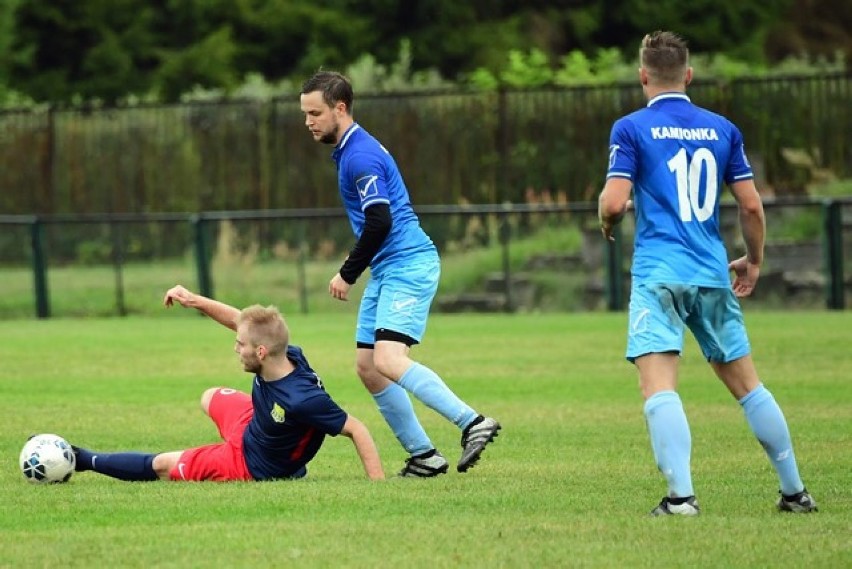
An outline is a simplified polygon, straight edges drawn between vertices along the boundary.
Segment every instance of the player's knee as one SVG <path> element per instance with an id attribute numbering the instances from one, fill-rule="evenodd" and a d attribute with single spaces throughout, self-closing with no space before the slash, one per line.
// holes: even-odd
<path id="1" fill-rule="evenodd" d="M 407 357 L 391 351 L 385 351 L 377 350 L 374 359 L 375 367 L 380 374 L 395 381 L 399 379 L 411 363 Z"/>
<path id="2" fill-rule="evenodd" d="M 220 387 L 213 387 L 215 388 L 210 388 L 204 391 L 201 397 L 200 404 L 201 407 L 204 412 L 209 415 L 209 409 L 210 403 L 215 393 L 219 391 Z"/>
<path id="3" fill-rule="evenodd" d="M 376 370 L 384 376 L 393 379 L 397 379 L 391 372 L 393 368 L 392 363 L 392 358 L 386 356 L 376 357 L 375 366 Z"/>
<path id="4" fill-rule="evenodd" d="M 167 453 L 162 453 L 155 456 L 152 462 L 152 468 L 160 480 L 169 480 L 172 469 L 176 466 L 180 456 L 180 452 L 171 452 Z"/>
<path id="5" fill-rule="evenodd" d="M 355 369 L 357 376 L 363 380 L 369 378 L 374 372 L 375 374 L 375 369 L 372 363 L 359 359 L 355 365 Z"/>

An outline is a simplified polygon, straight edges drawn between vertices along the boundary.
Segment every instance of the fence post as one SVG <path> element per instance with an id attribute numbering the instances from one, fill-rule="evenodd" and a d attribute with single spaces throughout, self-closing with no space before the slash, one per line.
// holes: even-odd
<path id="1" fill-rule="evenodd" d="M 299 220 L 299 225 L 298 238 L 299 242 L 298 265 L 298 285 L 299 290 L 300 306 L 302 314 L 308 314 L 309 310 L 308 303 L 307 278 L 306 273 L 306 262 L 308 247 L 306 240 L 306 220 Z"/>
<path id="2" fill-rule="evenodd" d="M 110 220 L 108 224 L 111 236 L 112 250 L 112 260 L 114 272 L 116 293 L 116 307 L 120 316 L 126 316 L 127 312 L 124 293 L 123 280 L 123 234 L 121 224 L 114 220 Z"/>
<path id="3" fill-rule="evenodd" d="M 509 217 L 507 213 L 502 212 L 498 214 L 498 227 L 499 239 L 501 244 L 504 279 L 504 289 L 506 301 L 505 308 L 505 312 L 513 312 L 515 309 L 513 293 L 511 265 L 509 252 L 511 237 L 511 226 L 509 222 Z"/>
<path id="4" fill-rule="evenodd" d="M 612 231 L 615 241 L 605 241 L 604 253 L 606 261 L 606 269 L 607 273 L 606 286 L 607 306 L 609 311 L 619 311 L 623 309 L 624 305 L 623 295 L 622 272 L 623 258 L 621 246 L 622 234 L 620 223 L 614 226 Z"/>
<path id="5" fill-rule="evenodd" d="M 501 86 L 498 90 L 497 95 L 497 109 L 496 142 L 498 159 L 496 188 L 498 194 L 496 202 L 505 203 L 510 201 L 508 183 L 508 174 L 510 161 L 509 156 L 510 150 L 510 136 L 508 126 L 508 108 L 507 93 L 504 87 Z"/>
<path id="6" fill-rule="evenodd" d="M 209 298 L 213 298 L 213 285 L 210 273 L 210 259 L 208 243 L 206 231 L 206 222 L 199 213 L 190 217 L 190 221 L 193 227 L 195 250 L 196 265 L 200 294 Z"/>
<path id="7" fill-rule="evenodd" d="M 833 200 L 827 200 L 823 202 L 824 242 L 823 246 L 824 250 L 826 281 L 826 304 L 828 309 L 844 310 L 845 304 L 843 253 L 843 237 L 842 212 L 841 203 Z"/>
<path id="8" fill-rule="evenodd" d="M 43 240 L 43 225 L 38 217 L 34 217 L 30 227 L 31 233 L 31 246 L 35 296 L 36 294 L 36 314 L 38 318 L 50 318 L 50 311 L 47 281 L 47 274 L 45 260 Z"/>

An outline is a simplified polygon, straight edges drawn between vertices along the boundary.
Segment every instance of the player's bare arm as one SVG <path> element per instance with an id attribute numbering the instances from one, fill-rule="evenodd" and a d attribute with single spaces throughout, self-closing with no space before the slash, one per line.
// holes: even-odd
<path id="1" fill-rule="evenodd" d="M 385 477 L 378 452 L 377 448 L 371 435 L 365 425 L 359 420 L 351 415 L 348 415 L 342 430 L 341 434 L 351 439 L 362 462 L 365 472 L 370 480 L 383 480 Z"/>
<path id="2" fill-rule="evenodd" d="M 610 241 L 614 240 L 612 233 L 614 227 L 621 222 L 625 214 L 632 206 L 632 202 L 630 198 L 632 187 L 632 182 L 626 178 L 616 177 L 611 177 L 607 181 L 599 199 L 598 215 L 602 233 L 605 238 Z"/>
<path id="3" fill-rule="evenodd" d="M 753 180 L 744 180 L 731 184 L 730 188 L 737 202 L 739 209 L 739 220 L 747 254 L 729 263 L 729 267 L 735 274 L 733 290 L 737 297 L 745 297 L 752 293 L 757 283 L 763 258 L 765 235 L 765 217 L 762 202 Z"/>
<path id="4" fill-rule="evenodd" d="M 192 292 L 181 285 L 176 285 L 167 291 L 164 297 L 164 305 L 169 308 L 176 302 L 186 308 L 194 308 L 206 315 L 212 318 L 224 326 L 232 330 L 236 331 L 236 321 L 240 314 L 239 310 L 231 306 Z"/>

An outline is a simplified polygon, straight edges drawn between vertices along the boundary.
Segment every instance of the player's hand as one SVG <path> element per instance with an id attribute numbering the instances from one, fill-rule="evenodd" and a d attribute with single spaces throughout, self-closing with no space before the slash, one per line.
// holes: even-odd
<path id="1" fill-rule="evenodd" d="M 186 307 L 190 306 L 196 295 L 181 285 L 176 285 L 167 291 L 164 297 L 163 302 L 166 307 L 171 307 L 176 300 L 181 306 Z"/>
<path id="2" fill-rule="evenodd" d="M 609 241 L 616 241 L 612 233 L 614 225 L 610 223 L 605 221 L 600 221 L 602 236 Z"/>
<path id="3" fill-rule="evenodd" d="M 331 296 L 339 300 L 344 301 L 348 301 L 348 293 L 351 287 L 351 285 L 344 280 L 338 272 L 331 280 L 329 284 L 329 292 Z"/>
<path id="4" fill-rule="evenodd" d="M 760 265 L 748 262 L 747 256 L 743 256 L 729 263 L 729 269 L 735 272 L 735 278 L 732 287 L 733 291 L 738 298 L 747 297 L 753 292 L 760 274 Z"/>
<path id="5" fill-rule="evenodd" d="M 602 219 L 600 221 L 601 229 L 603 237 L 609 241 L 615 241 L 613 230 L 615 226 L 623 217 L 627 212 L 633 209 L 633 200 L 629 199 L 625 202 L 622 212 L 618 215 L 617 220 L 609 220 L 609 221 Z"/>

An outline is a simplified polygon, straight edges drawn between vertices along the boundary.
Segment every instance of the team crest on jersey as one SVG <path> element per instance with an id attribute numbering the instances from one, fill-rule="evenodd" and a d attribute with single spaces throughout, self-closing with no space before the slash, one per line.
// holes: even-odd
<path id="1" fill-rule="evenodd" d="M 277 423 L 283 423 L 285 420 L 285 410 L 276 403 L 274 403 L 270 414 L 273 420 Z"/>
<path id="2" fill-rule="evenodd" d="M 378 176 L 373 174 L 363 176 L 355 180 L 355 184 L 360 196 L 361 202 L 368 198 L 378 195 L 378 187 L 377 182 Z"/>

